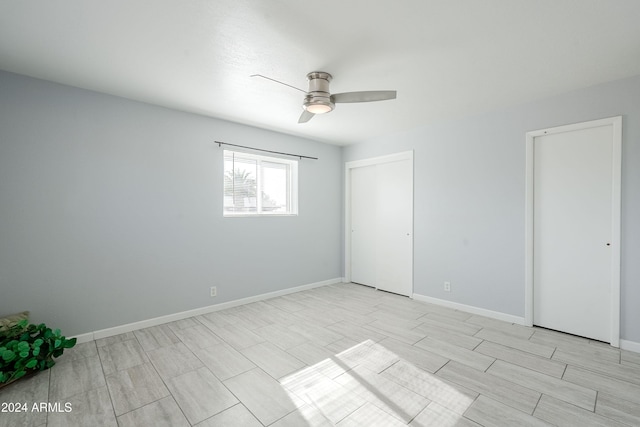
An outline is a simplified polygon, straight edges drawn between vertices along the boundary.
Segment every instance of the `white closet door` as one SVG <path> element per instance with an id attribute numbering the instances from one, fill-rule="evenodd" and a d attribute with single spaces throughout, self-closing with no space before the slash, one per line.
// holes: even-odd
<path id="1" fill-rule="evenodd" d="M 377 215 L 378 224 L 377 273 L 378 288 L 403 295 L 412 296 L 413 243 L 412 238 L 413 212 L 413 174 L 410 160 L 404 160 L 395 162 L 384 163 L 376 166 L 377 170 L 377 190 L 378 194 Z"/>
<path id="2" fill-rule="evenodd" d="M 379 289 L 403 295 L 412 296 L 413 286 L 413 160 L 406 159 L 397 161 L 384 162 L 375 165 L 358 167 L 350 169 L 351 249 L 351 281 L 375 287 Z"/>
<path id="3" fill-rule="evenodd" d="M 607 342 L 611 340 L 612 226 L 612 126 L 602 126 L 541 136 L 534 138 L 534 230 L 533 285 L 534 299 L 533 324 Z"/>
<path id="4" fill-rule="evenodd" d="M 352 249 L 351 262 L 351 281 L 377 288 L 377 249 L 378 241 L 377 230 L 378 226 L 376 213 L 377 205 L 376 165 L 351 169 L 351 234 Z"/>

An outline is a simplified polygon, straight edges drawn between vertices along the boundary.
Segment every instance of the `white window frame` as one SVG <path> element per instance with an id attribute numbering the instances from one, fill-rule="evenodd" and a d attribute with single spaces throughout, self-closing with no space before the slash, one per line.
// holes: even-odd
<path id="1" fill-rule="evenodd" d="M 223 190 L 223 217 L 261 217 L 284 216 L 298 216 L 298 161 L 290 159 L 255 154 L 242 151 L 230 150 L 224 150 L 223 155 L 223 177 L 224 175 L 224 163 L 227 157 L 233 155 L 242 159 L 253 160 L 257 161 L 256 192 L 256 212 L 227 212 L 224 208 L 224 177 L 222 182 Z M 278 163 L 285 164 L 289 166 L 287 197 L 288 201 L 289 211 L 285 213 L 277 212 L 262 211 L 262 187 L 263 175 L 262 162 Z"/>

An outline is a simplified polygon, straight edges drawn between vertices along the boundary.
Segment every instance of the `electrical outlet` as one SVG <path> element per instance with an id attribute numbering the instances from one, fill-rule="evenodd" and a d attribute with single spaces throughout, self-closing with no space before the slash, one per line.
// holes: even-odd
<path id="1" fill-rule="evenodd" d="M 210 289 L 210 296 L 212 297 L 216 297 L 217 295 L 217 288 L 216 286 L 212 286 Z"/>
<path id="2" fill-rule="evenodd" d="M 444 282 L 444 291 L 449 292 L 451 291 L 451 283 L 449 282 Z"/>

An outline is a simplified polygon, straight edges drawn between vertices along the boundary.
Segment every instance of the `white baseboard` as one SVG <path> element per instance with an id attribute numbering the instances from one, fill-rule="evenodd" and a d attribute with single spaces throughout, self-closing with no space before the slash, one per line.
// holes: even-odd
<path id="1" fill-rule="evenodd" d="M 431 297 L 413 293 L 413 299 L 415 300 L 434 304 L 461 311 L 473 314 L 487 317 L 507 322 L 521 325 L 525 325 L 525 321 L 524 317 L 516 316 L 472 306 Z"/>
<path id="2" fill-rule="evenodd" d="M 520 317 L 467 305 L 417 294 L 413 294 L 413 299 L 420 301 L 434 304 L 474 314 L 521 325 L 525 325 L 524 317 Z M 640 343 L 632 341 L 620 339 L 619 341 L 620 349 L 640 353 Z"/>
<path id="3" fill-rule="evenodd" d="M 75 336 L 77 343 L 83 343 L 120 334 L 167 323 L 213 312 L 250 303 L 264 300 L 289 294 L 328 285 L 342 282 L 342 278 L 336 278 L 323 281 L 267 293 L 226 302 L 181 312 L 140 321 L 117 326 Z"/>
<path id="4" fill-rule="evenodd" d="M 634 352 L 640 353 L 640 343 L 632 341 L 620 339 L 619 343 L 621 349 Z"/>
<path id="5" fill-rule="evenodd" d="M 77 344 L 89 342 L 94 340 L 94 332 L 89 332 L 91 333 L 87 333 L 78 335 L 70 338 L 76 338 L 77 340 Z"/>

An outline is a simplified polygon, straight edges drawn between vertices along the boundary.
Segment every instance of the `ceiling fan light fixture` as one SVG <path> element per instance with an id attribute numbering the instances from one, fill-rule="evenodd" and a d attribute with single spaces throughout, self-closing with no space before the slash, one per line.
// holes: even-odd
<path id="1" fill-rule="evenodd" d="M 313 92 L 315 93 L 310 93 L 306 96 L 303 104 L 303 108 L 307 111 L 313 114 L 322 114 L 327 113 L 333 110 L 335 106 L 330 97 L 328 91 L 327 93 Z"/>
<path id="2" fill-rule="evenodd" d="M 321 103 L 305 103 L 304 108 L 311 113 L 316 114 L 322 114 L 327 113 L 333 110 L 333 106 L 331 104 Z"/>

